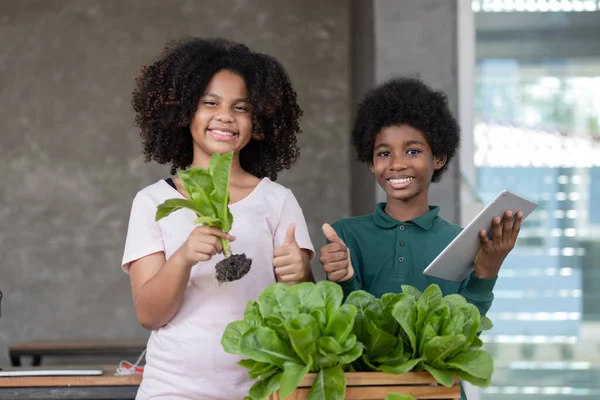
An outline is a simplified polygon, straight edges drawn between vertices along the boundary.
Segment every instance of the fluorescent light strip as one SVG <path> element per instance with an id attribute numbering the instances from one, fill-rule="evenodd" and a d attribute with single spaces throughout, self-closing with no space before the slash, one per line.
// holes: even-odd
<path id="1" fill-rule="evenodd" d="M 471 4 L 473 12 L 564 12 L 594 12 L 600 10 L 600 3 L 596 0 L 507 0 L 473 0 Z"/>

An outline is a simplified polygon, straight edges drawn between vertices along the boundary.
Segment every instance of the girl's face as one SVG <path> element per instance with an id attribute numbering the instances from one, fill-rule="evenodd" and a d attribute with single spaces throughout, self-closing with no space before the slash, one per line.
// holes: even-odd
<path id="1" fill-rule="evenodd" d="M 200 98 L 197 110 L 190 125 L 190 129 L 194 143 L 194 160 L 197 156 L 208 157 L 215 153 L 221 154 L 234 151 L 237 157 L 240 151 L 250 140 L 252 136 L 252 111 L 244 79 L 231 71 L 223 70 L 214 75 L 206 88 L 205 92 Z"/>

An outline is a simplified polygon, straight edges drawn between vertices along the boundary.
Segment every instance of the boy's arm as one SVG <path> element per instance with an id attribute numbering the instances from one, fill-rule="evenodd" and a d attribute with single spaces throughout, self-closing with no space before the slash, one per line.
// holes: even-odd
<path id="1" fill-rule="evenodd" d="M 459 288 L 459 293 L 470 303 L 476 306 L 479 310 L 480 314 L 485 315 L 492 305 L 494 298 L 493 289 L 495 285 L 497 278 L 479 278 L 474 272 L 462 282 Z"/>

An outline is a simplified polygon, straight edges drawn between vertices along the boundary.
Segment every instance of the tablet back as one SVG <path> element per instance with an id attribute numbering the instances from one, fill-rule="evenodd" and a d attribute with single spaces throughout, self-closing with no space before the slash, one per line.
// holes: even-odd
<path id="1" fill-rule="evenodd" d="M 523 211 L 523 221 L 537 207 L 537 203 L 504 189 L 497 195 L 495 199 L 486 206 L 473 220 L 431 263 L 424 271 L 425 275 L 431 276 L 455 282 L 462 282 L 474 270 L 473 261 L 480 247 L 479 234 L 480 230 L 486 230 L 491 238 L 492 219 L 497 216 L 502 218 L 505 212 L 510 210 L 515 214 L 519 211 Z"/>

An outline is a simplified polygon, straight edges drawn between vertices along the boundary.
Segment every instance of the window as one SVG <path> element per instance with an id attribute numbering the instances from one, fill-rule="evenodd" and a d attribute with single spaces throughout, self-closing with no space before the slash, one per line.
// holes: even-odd
<path id="1" fill-rule="evenodd" d="M 483 337 L 487 349 L 494 354 L 496 370 L 492 387 L 480 391 L 483 400 L 526 400 L 600 399 L 600 280 L 600 5 L 598 1 L 552 0 L 481 0 L 471 2 L 475 25 L 475 70 L 473 86 L 473 156 L 476 192 L 483 203 L 488 203 L 501 189 L 509 189 L 539 202 L 540 206 L 525 222 L 516 248 L 505 261 L 495 290 L 496 298 L 489 314 L 496 327 Z"/>

